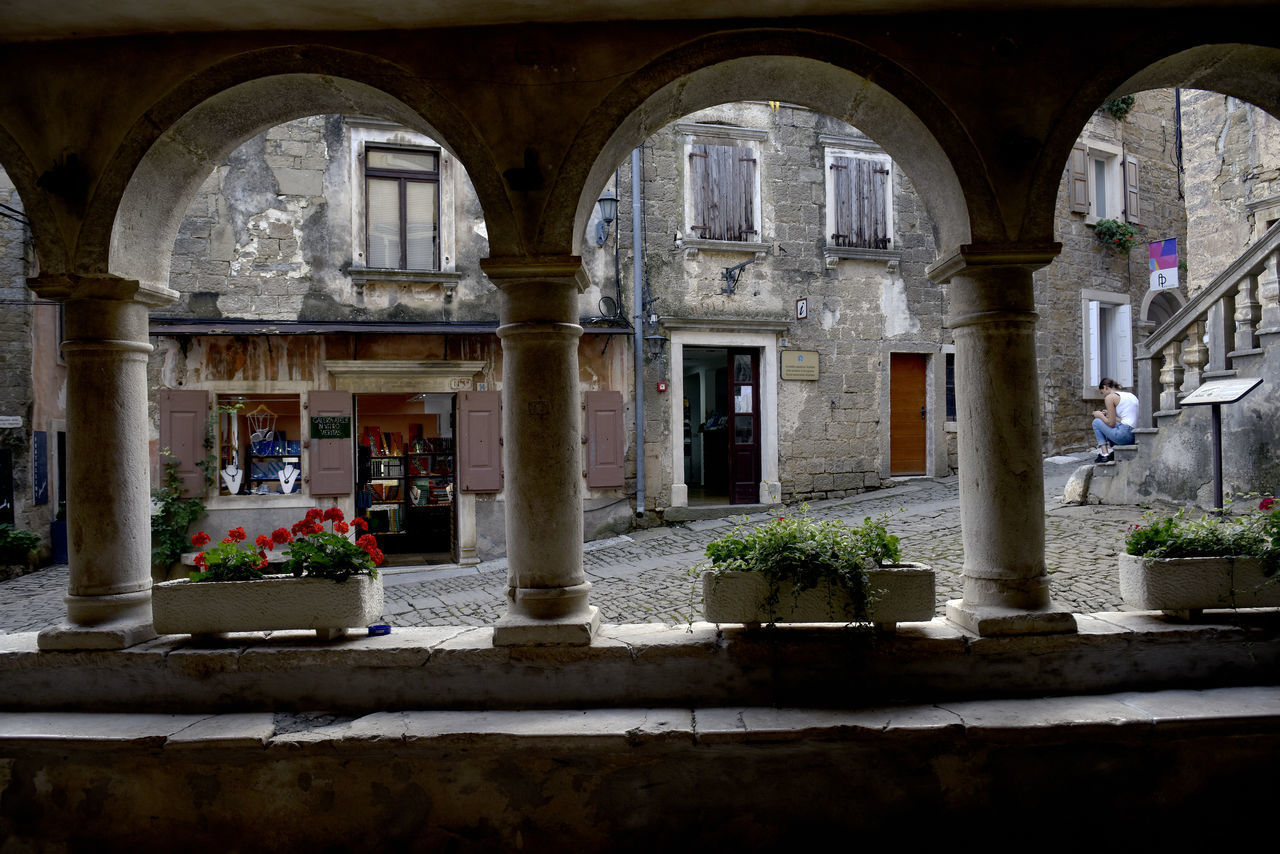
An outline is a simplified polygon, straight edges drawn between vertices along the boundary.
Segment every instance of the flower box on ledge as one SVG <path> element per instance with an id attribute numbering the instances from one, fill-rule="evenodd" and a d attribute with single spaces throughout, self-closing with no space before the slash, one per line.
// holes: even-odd
<path id="1" fill-rule="evenodd" d="M 248 581 L 193 582 L 186 580 L 163 582 L 152 587 L 153 624 L 159 634 L 182 634 L 203 635 L 233 632 L 314 629 L 322 640 L 342 637 L 348 628 L 367 626 L 380 620 L 383 603 L 383 587 L 381 577 L 357 575 L 340 582 L 324 578 L 296 578 L 290 575 L 276 575 Z"/>
<path id="2" fill-rule="evenodd" d="M 1157 610 L 1186 619 L 1203 610 L 1274 606 L 1280 606 L 1280 581 L 1264 576 L 1261 559 L 1253 557 L 1208 557 L 1150 558 L 1121 553 L 1119 565 L 1121 597 L 1125 604 L 1138 610 Z"/>
<path id="3" fill-rule="evenodd" d="M 853 604 L 847 592 L 841 588 L 824 585 L 795 594 L 791 583 L 780 583 L 776 607 L 769 609 L 769 582 L 760 572 L 727 572 L 718 574 L 708 571 L 702 575 L 705 616 L 710 623 L 742 623 L 750 628 L 765 623 L 815 623 L 830 622 L 847 623 L 854 620 Z M 867 570 L 869 597 L 866 619 L 881 630 L 892 631 L 898 622 L 931 621 L 935 612 L 934 573 L 930 567 L 917 562 Z"/>

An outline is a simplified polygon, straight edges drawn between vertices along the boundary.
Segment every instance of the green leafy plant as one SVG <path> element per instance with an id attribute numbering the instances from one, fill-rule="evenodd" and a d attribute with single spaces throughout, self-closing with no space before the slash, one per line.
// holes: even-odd
<path id="1" fill-rule="evenodd" d="M 1137 230 L 1132 224 L 1111 219 L 1100 219 L 1095 224 L 1095 236 L 1106 246 L 1126 253 L 1138 242 L 1137 235 Z"/>
<path id="2" fill-rule="evenodd" d="M 167 462 L 163 467 L 160 486 L 152 491 L 151 542 L 152 563 L 159 567 L 169 567 L 180 559 L 187 546 L 187 530 L 206 510 L 200 497 L 183 497 L 183 482 L 178 473 L 176 463 Z"/>
<path id="3" fill-rule="evenodd" d="M 1257 506 L 1240 515 L 1231 515 L 1229 505 L 1222 514 L 1210 513 L 1195 519 L 1188 518 L 1184 509 L 1171 516 L 1158 517 L 1154 514 L 1147 514 L 1142 525 L 1133 525 L 1126 538 L 1126 552 L 1133 555 L 1155 558 L 1199 557 L 1254 557 L 1262 559 L 1265 574 L 1274 575 L 1280 567 L 1280 504 L 1274 497 L 1261 497 Z"/>
<path id="4" fill-rule="evenodd" d="M 37 534 L 16 528 L 8 523 L 0 525 L 0 565 L 27 564 L 28 553 L 39 547 L 40 539 Z"/>
<path id="5" fill-rule="evenodd" d="M 323 511 L 314 507 L 290 529 L 278 528 L 269 535 L 257 535 L 252 548 L 247 542 L 248 536 L 242 527 L 231 529 L 221 542 L 199 553 L 194 561 L 200 569 L 189 574 L 193 582 L 244 581 L 263 577 L 269 565 L 268 553 L 278 546 L 288 546 L 283 569 L 296 577 L 327 578 L 339 583 L 354 575 L 377 575 L 376 567 L 383 562 L 384 556 L 373 535 L 368 534 L 366 521 L 357 517 L 350 525 L 344 520 L 342 511 L 336 507 Z M 191 544 L 202 549 L 212 541 L 209 535 L 202 531 L 192 537 Z M 325 530 L 325 522 L 331 523 L 332 530 Z M 347 535 L 357 533 L 354 540 Z"/>
<path id="6" fill-rule="evenodd" d="M 729 572 L 754 572 L 763 574 L 770 588 L 765 607 L 771 612 L 776 610 L 782 583 L 791 583 L 796 594 L 826 584 L 846 591 L 854 605 L 855 619 L 865 619 L 868 601 L 866 569 L 897 562 L 900 557 L 899 537 L 889 533 L 885 524 L 888 516 L 868 517 L 859 525 L 847 525 L 841 520 L 815 521 L 808 517 L 804 506 L 796 516 L 781 516 L 759 527 L 747 528 L 741 523 L 729 533 L 708 544 L 706 551 L 712 574 L 717 577 Z"/>
<path id="7" fill-rule="evenodd" d="M 1101 109 L 1118 121 L 1122 121 L 1134 107 L 1135 101 L 1135 96 L 1131 95 L 1125 95 L 1110 99 L 1104 102 Z"/>

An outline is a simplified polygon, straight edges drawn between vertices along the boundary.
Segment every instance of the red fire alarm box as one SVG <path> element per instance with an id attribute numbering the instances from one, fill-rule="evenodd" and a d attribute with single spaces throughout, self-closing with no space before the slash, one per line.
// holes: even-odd
<path id="1" fill-rule="evenodd" d="M 668 384 L 664 381 L 657 381 L 657 391 L 661 393 L 667 391 Z"/>

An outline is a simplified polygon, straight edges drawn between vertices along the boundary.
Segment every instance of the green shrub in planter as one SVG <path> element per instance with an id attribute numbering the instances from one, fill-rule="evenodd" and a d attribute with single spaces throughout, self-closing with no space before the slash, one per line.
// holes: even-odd
<path id="1" fill-rule="evenodd" d="M 26 566 L 30 552 L 38 548 L 40 544 L 39 536 L 31 532 L 18 529 L 8 524 L 0 524 L 0 566 L 20 564 Z"/>

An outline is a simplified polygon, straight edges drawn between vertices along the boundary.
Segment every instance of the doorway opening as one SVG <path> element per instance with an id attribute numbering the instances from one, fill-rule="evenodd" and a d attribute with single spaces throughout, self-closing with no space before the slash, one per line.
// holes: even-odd
<path id="1" fill-rule="evenodd" d="M 455 394 L 420 394 L 359 394 L 355 396 L 357 434 L 356 499 L 357 513 L 368 521 L 370 532 L 377 536 L 388 566 L 453 562 L 456 558 L 455 419 Z"/>
<path id="2" fill-rule="evenodd" d="M 926 455 L 928 422 L 927 397 L 927 355 L 915 353 L 891 353 L 889 385 L 890 409 L 890 475 L 895 476 L 925 475 L 927 471 Z"/>
<path id="3" fill-rule="evenodd" d="M 758 503 L 761 465 L 759 370 L 759 350 L 754 348 L 685 347 L 683 351 L 684 415 L 684 472 L 690 505 L 740 504 Z"/>

